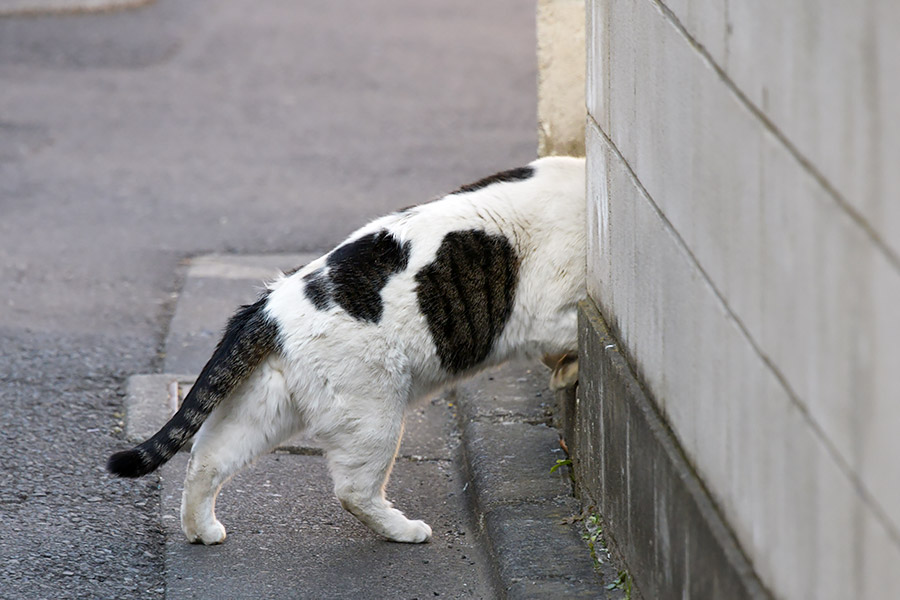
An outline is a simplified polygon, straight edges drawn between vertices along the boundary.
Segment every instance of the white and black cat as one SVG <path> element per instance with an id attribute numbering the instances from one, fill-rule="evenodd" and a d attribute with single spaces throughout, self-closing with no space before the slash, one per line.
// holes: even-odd
<path id="1" fill-rule="evenodd" d="M 576 302 L 583 296 L 585 276 L 585 160 L 559 157 L 536 160 L 526 167 L 504 172 L 464 187 L 440 199 L 380 218 L 361 228 L 330 253 L 271 283 L 258 303 L 242 307 L 231 319 L 220 343 L 178 411 L 154 437 L 109 459 L 108 471 L 124 477 L 137 477 L 157 469 L 196 433 L 186 477 L 181 510 L 182 528 L 190 542 L 221 543 L 227 533 L 214 514 L 215 499 L 222 485 L 242 467 L 297 432 L 306 431 L 322 443 L 333 479 L 335 492 L 343 507 L 381 536 L 399 542 L 429 541 L 432 529 L 422 521 L 408 519 L 385 499 L 384 490 L 399 445 L 405 408 L 412 400 L 433 393 L 444 385 L 515 357 L 542 357 L 555 369 L 552 384 L 558 388 L 575 382 L 578 364 L 566 358 L 576 352 Z"/>

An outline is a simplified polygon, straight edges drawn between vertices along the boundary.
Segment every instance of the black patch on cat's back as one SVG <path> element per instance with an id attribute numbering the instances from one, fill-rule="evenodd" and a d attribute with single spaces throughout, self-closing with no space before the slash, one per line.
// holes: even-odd
<path id="1" fill-rule="evenodd" d="M 442 366 L 451 373 L 458 373 L 477 365 L 488 356 L 510 317 L 517 287 L 519 261 L 514 248 L 504 236 L 492 235 L 480 230 L 451 231 L 443 239 L 433 262 L 423 268 L 415 275 L 418 305 L 425 318 Z"/>
<path id="2" fill-rule="evenodd" d="M 476 191 L 484 188 L 496 183 L 507 182 L 522 181 L 531 178 L 534 174 L 534 168 L 530 166 L 526 166 L 518 168 L 499 172 L 470 184 L 464 185 L 452 193 L 455 194 Z"/>
<path id="3" fill-rule="evenodd" d="M 333 250 L 326 259 L 326 269 L 320 269 L 304 276 L 304 293 L 318 310 L 325 310 L 336 304 L 357 320 L 378 323 L 383 313 L 381 291 L 391 276 L 405 269 L 408 263 L 410 251 L 410 242 L 402 244 L 387 230 L 380 231 L 360 237 Z"/>
<path id="4" fill-rule="evenodd" d="M 332 305 L 331 296 L 330 283 L 324 271 L 323 267 L 304 276 L 303 279 L 305 281 L 304 292 L 306 296 L 318 310 L 326 310 Z"/>

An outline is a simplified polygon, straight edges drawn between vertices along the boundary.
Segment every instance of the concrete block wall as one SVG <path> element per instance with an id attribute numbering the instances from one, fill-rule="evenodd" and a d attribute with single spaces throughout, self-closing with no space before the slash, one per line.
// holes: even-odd
<path id="1" fill-rule="evenodd" d="M 589 215 L 588 292 L 630 358 L 630 362 L 766 588 L 779 598 L 900 597 L 900 167 L 900 5 L 890 0 L 851 2 L 699 0 L 588 0 L 587 135 Z"/>

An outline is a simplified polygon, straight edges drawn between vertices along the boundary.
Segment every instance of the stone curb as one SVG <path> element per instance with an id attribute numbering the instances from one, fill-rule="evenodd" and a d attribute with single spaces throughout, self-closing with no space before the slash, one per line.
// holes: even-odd
<path id="1" fill-rule="evenodd" d="M 595 570 L 586 542 L 582 538 L 585 528 L 579 521 L 582 511 L 580 503 L 574 498 L 569 468 L 564 466 L 551 473 L 551 469 L 566 455 L 560 446 L 558 431 L 548 425 L 555 400 L 547 388 L 545 370 L 508 366 L 459 387 L 455 394 L 462 437 L 463 461 L 471 482 L 475 515 L 493 563 L 499 589 L 508 599 L 585 598 L 625 598 L 623 590 L 605 588 L 618 577 L 618 569 L 608 561 Z"/>
<path id="2" fill-rule="evenodd" d="M 177 407 L 173 405 L 170 390 L 171 384 L 177 384 L 180 394 L 184 395 L 193 383 L 194 376 L 179 374 L 165 374 L 134 375 L 128 378 L 126 388 L 127 392 L 125 404 L 126 419 L 125 432 L 126 439 L 132 443 L 140 443 L 152 436 L 163 426 L 174 413 Z"/>

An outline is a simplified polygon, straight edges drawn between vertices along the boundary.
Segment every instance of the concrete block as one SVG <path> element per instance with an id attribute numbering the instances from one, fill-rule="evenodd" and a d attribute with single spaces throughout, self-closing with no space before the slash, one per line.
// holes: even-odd
<path id="1" fill-rule="evenodd" d="M 606 100 L 609 65 L 609 11 L 610 3 L 591 0 L 586 1 L 586 51 L 587 59 L 585 101 L 587 112 L 607 132 L 609 128 L 608 116 L 606 110 Z"/>
<path id="2" fill-rule="evenodd" d="M 900 55 L 900 41 L 894 33 L 900 25 L 900 7 L 888 1 L 834 4 L 824 11 L 821 5 L 810 0 L 788 4 L 776 1 L 711 3 L 694 0 L 666 0 L 662 4 L 671 11 L 674 20 L 710 58 L 742 96 L 772 124 L 773 130 L 820 173 L 843 199 L 892 247 L 895 255 L 900 247 L 900 205 L 888 199 L 900 195 L 900 174 L 889 166 L 900 161 L 900 127 L 892 109 L 900 95 L 900 70 L 894 57 Z"/>
<path id="3" fill-rule="evenodd" d="M 900 126 L 894 108 L 900 95 L 900 68 L 895 57 L 900 56 L 900 38 L 895 34 L 900 25 L 900 6 L 887 0 L 829 5 L 827 10 L 812 0 L 787 4 L 775 0 L 729 3 L 728 43 L 717 63 L 756 107 L 762 111 L 780 133 L 814 166 L 896 253 L 900 253 L 900 205 L 893 200 L 900 196 L 900 172 L 891 166 L 900 163 Z"/>
<path id="4" fill-rule="evenodd" d="M 776 366 L 790 393 L 810 414 L 811 427 L 820 428 L 839 453 L 840 461 L 859 471 L 865 485 L 890 515 L 893 529 L 900 532 L 900 504 L 893 495 L 900 489 L 900 473 L 895 469 L 873 476 L 863 472 L 861 450 L 872 437 L 863 422 L 900 389 L 900 370 L 882 367 L 874 356 L 900 356 L 900 339 L 876 334 L 892 318 L 877 307 L 900 304 L 900 269 L 858 220 L 734 91 L 662 9 L 652 1 L 612 4 L 599 13 L 609 20 L 602 28 L 608 40 L 609 58 L 599 67 L 609 72 L 600 92 L 609 121 L 606 133 L 672 228 L 666 235 L 677 235 L 753 344 Z M 611 206 L 617 196 L 606 176 L 588 183 L 598 207 L 589 213 L 591 235 L 604 240 L 636 226 L 626 207 Z M 596 289 L 612 281 L 611 265 L 633 265 L 638 252 L 656 241 L 645 237 L 641 245 L 623 249 L 611 263 L 609 241 L 590 246 L 591 292 L 598 300 L 616 293 Z M 642 274 L 633 293 L 653 299 L 657 285 L 683 286 L 683 280 L 657 271 Z M 632 322 L 633 295 L 626 293 L 618 300 L 600 300 L 614 321 Z M 682 313 L 684 295 L 673 294 L 665 303 L 641 308 L 659 317 Z M 655 348 L 630 349 L 648 365 L 659 364 Z M 690 377 L 681 360 L 673 361 L 666 377 Z M 878 450 L 866 450 L 870 454 L 891 455 L 895 446 L 884 437 Z M 707 415 L 718 422 L 725 405 L 714 404 Z M 611 230 L 609 221 L 619 209 L 623 229 Z M 694 432 L 679 431 L 689 451 Z M 671 327 L 671 317 L 648 327 Z"/>
<path id="5" fill-rule="evenodd" d="M 846 475 L 822 451 L 810 465 L 797 467 L 811 472 L 815 482 L 815 489 L 806 497 L 798 500 L 803 504 L 796 509 L 802 514 L 815 513 L 810 525 L 811 533 L 814 537 L 815 553 L 806 559 L 814 563 L 813 571 L 805 589 L 799 591 L 799 598 L 841 598 L 864 597 L 859 586 L 866 587 L 865 576 L 846 577 L 847 565 L 855 565 L 861 558 L 863 551 L 859 544 L 865 545 L 861 521 L 874 521 L 871 515 L 860 509 L 857 491 L 846 483 Z M 885 536 L 885 531 L 882 526 L 880 535 Z M 888 556 L 893 552 L 884 547 Z M 814 512 L 811 507 L 818 507 Z M 881 572 L 882 577 L 888 572 Z M 893 588 L 900 590 L 900 586 Z"/>
<path id="6" fill-rule="evenodd" d="M 587 150 L 586 163 L 586 196 L 587 200 L 586 213 L 586 261 L 587 265 L 586 286 L 587 294 L 598 301 L 602 299 L 609 301 L 606 295 L 606 282 L 611 281 L 613 276 L 611 260 L 609 221 L 610 209 L 606 145 L 601 128 L 591 115 L 586 124 L 586 146 Z"/>
<path id="7" fill-rule="evenodd" d="M 538 156 L 563 155 L 584 156 L 585 78 L 585 0 L 538 0 L 537 15 L 538 89 Z"/>
<path id="8" fill-rule="evenodd" d="M 854 563 L 860 571 L 860 584 L 854 590 L 854 596 L 862 598 L 867 597 L 887 597 L 896 596 L 900 590 L 900 550 L 895 539 L 888 535 L 880 523 L 870 515 L 859 515 L 855 523 L 860 526 L 861 534 L 853 543 L 853 553 Z"/>
<path id="9" fill-rule="evenodd" d="M 727 57 L 729 28 L 732 24 L 729 20 L 731 6 L 725 2 L 716 3 L 704 2 L 700 0 L 664 0 L 660 3 L 673 13 L 686 30 L 714 57 Z"/>
<path id="10" fill-rule="evenodd" d="M 900 312 L 897 301 L 900 296 L 900 279 L 891 276 L 891 267 L 883 260 L 876 260 L 868 287 L 870 312 L 865 322 L 870 343 L 856 349 L 869 367 L 870 379 L 859 378 L 860 387 L 852 391 L 848 403 L 856 409 L 850 412 L 848 424 L 861 432 L 856 439 L 861 442 L 853 468 L 857 469 L 867 488 L 871 489 L 882 510 L 890 515 L 894 522 L 898 522 L 897 510 L 900 505 L 900 475 L 897 468 L 897 425 L 900 421 L 900 406 L 896 387 L 890 387 L 891 378 L 895 377 L 900 363 L 900 348 L 896 334 L 900 329 Z M 872 402 L 862 401 L 868 396 Z"/>
<path id="11" fill-rule="evenodd" d="M 656 401 L 675 436 L 766 585 L 789 597 L 841 598 L 841 592 L 863 585 L 851 559 L 860 542 L 859 514 L 878 520 L 887 539 L 896 539 L 885 516 L 894 506 L 881 510 L 881 497 L 889 497 L 894 473 L 882 470 L 883 496 L 873 497 L 832 442 L 810 419 L 810 414 L 791 394 L 778 370 L 756 348 L 683 241 L 636 181 L 627 165 L 594 125 L 589 133 L 589 180 L 598 180 L 607 194 L 605 256 L 591 262 L 589 291 L 611 315 L 610 323 L 629 355 L 637 357 L 636 373 Z M 622 408 L 607 408 L 601 417 L 596 415 L 578 432 L 580 471 L 607 473 L 601 483 L 605 494 L 625 498 L 634 488 L 633 474 L 657 464 L 632 440 L 631 462 L 609 464 L 617 459 L 610 441 L 627 422 Z M 604 515 L 631 539 L 656 547 L 670 537 L 643 529 L 654 513 L 647 503 L 633 498 L 626 504 L 604 508 Z M 584 370 L 580 382 L 586 394 L 578 400 L 578 414 L 597 412 L 588 394 L 598 383 Z M 847 544 L 823 544 L 837 535 L 821 529 L 828 523 L 848 537 Z M 895 410 L 886 397 L 875 402 L 889 419 Z M 866 396 L 851 406 L 861 409 L 880 396 Z M 880 451 L 892 457 L 886 427 Z M 666 494 L 662 482 L 647 493 Z M 595 280 L 596 273 L 606 271 L 609 279 Z M 668 515 L 663 523 L 682 516 Z M 677 561 L 668 567 L 677 571 Z"/>

